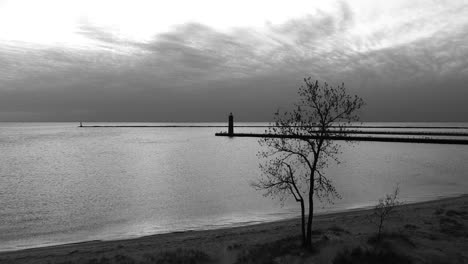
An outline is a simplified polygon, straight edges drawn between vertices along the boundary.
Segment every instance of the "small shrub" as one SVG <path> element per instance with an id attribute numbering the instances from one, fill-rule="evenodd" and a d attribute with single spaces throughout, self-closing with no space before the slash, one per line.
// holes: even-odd
<path id="1" fill-rule="evenodd" d="M 378 230 L 377 235 L 377 239 L 380 239 L 381 234 L 384 228 L 384 224 L 386 221 L 394 212 L 395 207 L 402 204 L 402 203 L 398 201 L 399 187 L 400 186 L 396 186 L 392 194 L 387 194 L 385 198 L 381 198 L 378 203 L 374 208 L 373 216 L 369 219 L 377 226 Z"/>
<path id="2" fill-rule="evenodd" d="M 378 249 L 362 249 L 361 247 L 357 247 L 350 251 L 347 249 L 337 254 L 333 261 L 333 264 L 374 264 L 372 263 L 391 264 L 395 263 L 404 264 L 409 264 L 413 262 L 408 256 L 399 254 L 393 251 L 382 250 Z"/>

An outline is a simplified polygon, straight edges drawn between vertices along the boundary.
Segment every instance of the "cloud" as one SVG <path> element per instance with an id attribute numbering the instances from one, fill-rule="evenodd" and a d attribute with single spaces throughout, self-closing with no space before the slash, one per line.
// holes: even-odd
<path id="1" fill-rule="evenodd" d="M 94 48 L 82 49 L 35 46 L 27 48 L 4 44 L 0 45 L 0 62 L 3 66 L 0 75 L 0 111 L 24 118 L 30 113 L 42 113 L 39 119 L 56 120 L 80 119 L 84 120 L 135 121 L 194 121 L 224 120 L 225 113 L 234 111 L 245 120 L 266 120 L 277 107 L 287 105 L 294 100 L 296 91 L 303 77 L 309 76 L 335 84 L 343 82 L 366 99 L 368 107 L 364 117 L 373 120 L 427 120 L 422 108 L 432 113 L 433 120 L 465 120 L 468 107 L 459 99 L 466 94 L 465 84 L 468 78 L 468 25 L 466 5 L 422 9 L 423 15 L 406 16 L 397 15 L 375 23 L 381 26 L 364 25 L 363 21 L 370 23 L 353 7 L 341 1 L 332 12 L 322 11 L 288 20 L 279 24 L 268 23 L 262 28 L 234 28 L 222 31 L 199 23 L 181 24 L 146 41 L 136 41 L 123 38 L 114 30 L 98 26 L 86 21 L 81 23 L 78 33 L 94 44 Z"/>

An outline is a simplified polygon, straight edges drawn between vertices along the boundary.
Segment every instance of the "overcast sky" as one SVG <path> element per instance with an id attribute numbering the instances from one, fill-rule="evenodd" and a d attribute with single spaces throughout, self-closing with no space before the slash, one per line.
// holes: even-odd
<path id="1" fill-rule="evenodd" d="M 303 78 L 308 76 L 335 85 L 344 82 L 350 92 L 359 95 L 367 102 L 361 117 L 366 121 L 468 121 L 468 0 L 334 1 L 259 1 L 245 0 L 227 1 L 213 0 L 129 1 L 0 0 L 0 121 L 225 121 L 228 112 L 234 112 L 237 121 L 269 121 L 277 107 L 286 107 L 294 101 Z"/>

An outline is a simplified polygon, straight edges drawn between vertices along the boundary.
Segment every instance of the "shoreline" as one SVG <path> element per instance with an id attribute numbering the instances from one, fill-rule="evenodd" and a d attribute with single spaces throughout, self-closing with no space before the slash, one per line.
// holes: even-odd
<path id="1" fill-rule="evenodd" d="M 74 241 L 59 243 L 60 242 L 54 243 L 52 242 L 34 246 L 12 249 L 0 250 L 0 258 L 3 253 L 7 254 L 14 252 L 32 250 L 46 248 L 50 248 L 89 243 L 104 242 L 102 243 L 117 241 L 124 241 L 164 235 L 185 233 L 192 232 L 201 232 L 217 230 L 225 230 L 260 225 L 285 222 L 296 221 L 299 219 L 300 215 L 291 217 L 291 216 L 285 218 L 273 220 L 239 222 L 230 224 L 210 225 L 204 225 L 197 228 L 187 229 L 183 229 L 168 231 L 164 231 L 157 233 L 145 235 L 130 235 L 114 238 L 108 238 Z M 323 212 L 314 212 L 314 218 L 319 217 L 350 213 L 358 211 L 371 211 L 374 205 L 365 205 L 361 204 L 351 208 L 338 208 Z M 428 203 L 459 198 L 466 196 L 468 197 L 468 193 L 464 194 L 448 195 L 441 195 L 434 199 L 422 200 L 417 199 L 403 202 L 403 206 Z"/>
<path id="2" fill-rule="evenodd" d="M 206 252 L 210 255 L 218 256 L 226 252 L 226 248 L 240 243 L 244 248 L 260 243 L 265 243 L 277 240 L 292 235 L 299 235 L 299 218 L 291 218 L 276 221 L 231 227 L 227 227 L 205 230 L 191 230 L 150 235 L 135 238 L 111 240 L 96 240 L 9 251 L 0 252 L 0 262 L 13 263 L 47 263 L 53 261 L 63 261 L 94 258 L 94 257 L 125 253 L 137 258 L 143 253 L 173 250 L 180 248 L 192 248 Z M 367 219 L 372 208 L 357 208 L 343 211 L 320 214 L 314 216 L 313 230 L 319 230 L 326 226 L 338 225 L 347 230 L 352 228 L 363 231 L 356 234 L 369 233 L 369 225 L 362 222 L 356 222 L 343 224 L 343 219 Z M 406 222 L 411 223 L 415 220 L 419 221 L 433 215 L 432 211 L 444 207 L 456 205 L 467 211 L 468 205 L 468 193 L 459 196 L 442 198 L 426 201 L 404 204 L 398 207 L 398 211 L 403 211 L 415 219 Z M 417 215 L 413 212 L 422 210 L 431 211 L 427 216 Z M 238 242 L 248 240 L 249 242 Z"/>

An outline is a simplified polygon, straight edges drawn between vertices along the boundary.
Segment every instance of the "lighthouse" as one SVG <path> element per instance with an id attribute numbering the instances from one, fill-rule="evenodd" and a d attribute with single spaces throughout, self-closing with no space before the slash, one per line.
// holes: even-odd
<path id="1" fill-rule="evenodd" d="M 234 114 L 230 113 L 228 121 L 228 133 L 231 137 L 234 133 L 234 124 L 233 115 Z"/>

